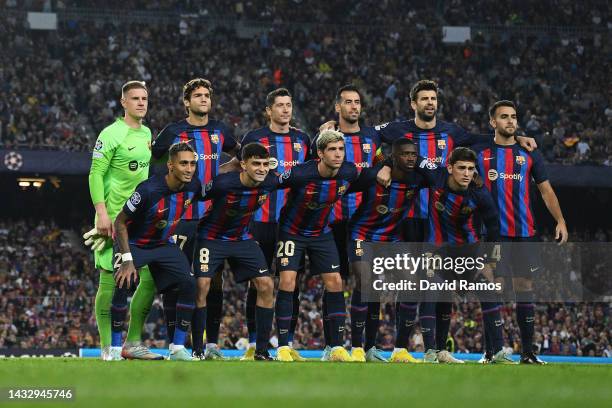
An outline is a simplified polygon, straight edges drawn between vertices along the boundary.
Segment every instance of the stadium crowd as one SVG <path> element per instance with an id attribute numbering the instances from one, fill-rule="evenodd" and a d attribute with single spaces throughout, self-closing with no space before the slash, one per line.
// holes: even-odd
<path id="1" fill-rule="evenodd" d="M 117 93 L 125 79 L 143 79 L 151 90 L 147 123 L 156 134 L 168 123 L 184 116 L 179 89 L 187 79 L 200 75 L 211 79 L 215 88 L 213 116 L 233 126 L 237 136 L 263 124 L 263 103 L 266 93 L 279 85 L 291 89 L 298 112 L 296 125 L 313 133 L 320 123 L 332 118 L 333 90 L 350 81 L 360 87 L 365 97 L 365 122 L 375 124 L 411 116 L 408 93 L 413 82 L 423 78 L 437 79 L 441 87 L 440 119 L 455 121 L 476 133 L 490 133 L 486 109 L 496 99 L 512 99 L 518 103 L 520 123 L 524 133 L 537 138 L 548 162 L 612 165 L 612 105 L 605 68 L 610 61 L 610 36 L 595 34 L 580 38 L 474 33 L 471 41 L 461 45 L 443 45 L 440 16 L 430 7 L 413 11 L 399 6 L 399 1 L 363 2 L 342 23 L 369 16 L 374 3 L 386 10 L 374 16 L 394 15 L 402 23 L 376 24 L 376 17 L 347 36 L 345 26 L 324 24 L 311 27 L 276 23 L 293 20 L 301 2 L 273 2 L 262 9 L 258 1 L 228 3 L 210 2 L 205 4 L 234 19 L 238 10 L 247 17 L 269 21 L 259 14 L 268 7 L 273 18 L 266 29 L 253 38 L 242 38 L 226 26 L 203 30 L 195 17 L 172 25 L 131 24 L 127 25 L 87 24 L 76 21 L 62 22 L 57 31 L 43 33 L 31 31 L 16 13 L 0 16 L 0 36 L 10 39 L 0 52 L 11 64 L 0 69 L 0 148 L 44 148 L 83 151 L 90 150 L 99 131 L 121 111 Z M 562 7 L 551 8 L 543 21 L 525 7 L 519 14 L 521 21 L 544 23 L 558 14 L 561 22 L 590 17 L 588 8 L 561 2 Z M 163 10 L 177 6 L 173 1 L 145 2 L 127 1 L 136 8 Z M 305 17 L 306 21 L 326 22 L 317 14 L 332 15 L 336 2 L 327 3 L 330 10 L 311 8 L 314 15 Z M 467 1 L 445 2 L 444 17 L 453 22 L 453 11 Z M 603 7 L 592 16 L 600 27 L 609 21 L 608 7 Z M 203 2 L 186 3 L 196 11 Z M 495 2 L 483 2 L 489 9 Z"/>
<path id="2" fill-rule="evenodd" d="M 90 254 L 70 240 L 71 233 L 63 232 L 51 221 L 44 222 L 2 219 L 0 223 L 0 348 L 61 348 L 96 347 L 98 342 L 93 309 L 95 293 L 95 273 Z M 612 356 L 612 323 L 609 316 L 609 304 L 591 303 L 547 303 L 537 305 L 535 346 L 541 354 L 555 354 L 583 356 Z M 301 306 L 299 323 L 294 340 L 295 348 L 320 349 L 323 345 L 320 292 L 322 283 L 318 278 L 302 277 Z M 220 347 L 245 349 L 248 345 L 244 311 L 245 287 L 241 284 L 234 284 L 231 273 L 227 270 L 224 274 L 226 296 L 220 336 Z M 458 303 L 452 318 L 450 346 L 457 352 L 482 352 L 482 316 L 477 303 Z M 148 346 L 166 347 L 166 327 L 164 323 L 161 300 L 156 299 L 145 326 L 144 340 Z M 381 326 L 378 338 L 380 349 L 392 349 L 394 340 L 394 311 L 391 304 L 386 304 L 381 313 Z M 506 346 L 518 351 L 520 347 L 520 338 L 512 304 L 506 304 L 503 311 Z M 612 237 L 612 231 L 598 230 L 573 236 L 572 240 L 609 241 Z M 411 349 L 423 352 L 422 336 L 417 328 L 411 340 Z M 350 327 L 347 323 L 346 332 L 349 339 Z"/>

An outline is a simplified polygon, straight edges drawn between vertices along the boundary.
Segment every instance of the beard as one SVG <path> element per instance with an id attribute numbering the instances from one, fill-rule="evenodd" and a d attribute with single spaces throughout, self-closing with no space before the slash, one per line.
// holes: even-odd
<path id="1" fill-rule="evenodd" d="M 511 138 L 515 136 L 516 132 L 516 128 L 513 129 L 515 130 L 509 131 L 501 127 L 497 129 L 497 131 L 499 134 L 501 136 L 505 138 Z"/>
<path id="2" fill-rule="evenodd" d="M 430 115 L 428 114 L 423 111 L 421 112 L 417 111 L 417 113 L 416 113 L 419 119 L 425 122 L 430 122 L 434 120 L 437 112 L 437 110 L 436 109 L 432 115 Z"/>
<path id="3" fill-rule="evenodd" d="M 209 112 L 195 111 L 191 109 L 190 108 L 189 112 L 195 116 L 202 117 L 200 118 L 207 116 Z"/>

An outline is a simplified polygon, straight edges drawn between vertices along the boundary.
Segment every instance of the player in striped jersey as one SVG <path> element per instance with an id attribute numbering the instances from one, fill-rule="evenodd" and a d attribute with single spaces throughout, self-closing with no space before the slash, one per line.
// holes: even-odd
<path id="1" fill-rule="evenodd" d="M 556 221 L 555 238 L 562 243 L 567 241 L 568 234 L 566 224 L 556 195 L 548 179 L 542 155 L 537 151 L 529 152 L 517 145 L 515 138 L 515 133 L 518 127 L 516 108 L 512 101 L 502 100 L 493 104 L 489 111 L 490 123 L 496 132 L 492 142 L 478 146 L 478 169 L 484 179 L 486 188 L 490 191 L 499 211 L 500 223 L 500 233 L 502 241 L 517 243 L 538 242 L 536 232 L 530 187 L 532 178 L 535 182 L 545 204 L 550 213 Z M 533 353 L 534 317 L 533 288 L 533 274 L 541 267 L 537 249 L 532 249 L 524 245 L 503 246 L 502 258 L 505 275 L 513 277 L 513 286 L 519 300 L 516 306 L 517 321 L 520 329 L 522 347 L 521 364 L 545 364 Z M 490 361 L 492 354 L 487 336 L 487 350 L 482 362 Z M 512 259 L 512 266 L 506 261 Z"/>
<path id="2" fill-rule="evenodd" d="M 238 148 L 231 128 L 224 123 L 209 117 L 213 101 L 213 89 L 210 81 L 202 78 L 196 78 L 187 82 L 183 87 L 183 103 L 188 117 L 178 122 L 169 124 L 162 130 L 153 143 L 152 148 L 152 154 L 153 158 L 164 162 L 169 148 L 172 144 L 179 142 L 188 142 L 195 150 L 197 157 L 197 163 L 196 176 L 202 184 L 206 184 L 219 173 L 221 157 L 223 151 L 233 156 Z M 221 319 L 223 299 L 222 282 L 220 273 L 215 280 L 208 295 L 209 315 L 207 330 L 207 357 L 211 359 L 220 359 L 221 355 L 217 346 L 219 327 Z M 195 238 L 195 233 L 198 221 L 204 214 L 209 205 L 206 201 L 193 202 L 187 209 L 175 232 L 175 239 L 191 262 L 193 257 Z M 164 297 L 164 307 L 170 340 L 174 329 L 174 310 L 172 306 L 176 301 L 175 292 L 168 292 Z M 165 166 L 160 167 L 154 166 L 152 171 L 166 173 Z M 194 339 L 194 343 L 199 344 L 203 339 Z"/>
<path id="3" fill-rule="evenodd" d="M 477 187 L 473 181 L 476 168 L 476 153 L 468 148 L 460 147 L 453 150 L 445 168 L 438 168 L 431 172 L 435 165 L 426 159 L 420 160 L 417 170 L 427 177 L 429 185 L 430 202 L 427 241 L 437 246 L 448 242 L 448 247 L 440 249 L 450 256 L 475 256 L 471 254 L 475 248 L 472 244 L 478 243 L 480 239 L 474 226 L 474 217 L 476 213 L 485 226 L 487 232 L 486 241 L 493 242 L 499 241 L 499 222 L 497 210 L 490 193 L 484 186 Z M 464 363 L 456 359 L 446 350 L 446 342 L 451 319 L 436 319 L 436 311 L 441 309 L 450 316 L 453 304 L 446 302 L 434 302 L 430 300 L 421 302 L 419 315 L 426 351 L 423 362 L 434 363 L 440 362 L 451 363 Z M 492 362 L 504 364 L 513 362 L 503 349 L 503 339 L 501 315 L 498 302 L 481 300 L 484 324 L 491 337 Z M 492 266 L 488 265 L 482 272 L 482 277 L 488 281 L 493 279 L 488 272 Z"/>
<path id="4" fill-rule="evenodd" d="M 280 276 L 279 289 L 276 302 L 276 318 L 279 342 L 278 357 L 281 361 L 294 361 L 287 343 L 293 306 L 293 293 L 295 289 L 299 265 L 305 253 L 310 257 L 310 274 L 321 274 L 326 290 L 323 296 L 327 296 L 327 311 L 332 325 L 329 359 L 336 361 L 353 361 L 342 345 L 346 311 L 342 288 L 342 280 L 339 273 L 340 262 L 328 222 L 332 207 L 346 192 L 349 186 L 357 177 L 357 169 L 354 164 L 344 161 L 344 136 L 339 132 L 328 130 L 320 135 L 317 144 L 318 161 L 309 161 L 283 173 L 281 177 L 284 185 L 290 188 L 286 204 L 283 208 L 279 220 L 279 241 L 277 255 L 277 268 Z"/>
<path id="5" fill-rule="evenodd" d="M 279 88 L 266 95 L 266 114 L 270 120 L 269 125 L 246 133 L 241 141 L 242 146 L 254 142 L 261 143 L 267 148 L 270 155 L 270 170 L 281 173 L 309 159 L 311 155 L 310 146 L 310 139 L 307 134 L 290 126 L 293 111 L 292 96 L 286 88 Z M 259 243 L 271 270 L 278 233 L 278 218 L 286 199 L 287 190 L 282 189 L 271 193 L 269 197 L 255 214 L 250 228 L 255 240 Z M 255 306 L 257 295 L 255 288 L 249 284 L 246 305 L 246 316 L 249 335 L 249 347 L 242 359 L 251 361 L 254 357 L 255 344 L 257 336 L 255 324 Z M 294 360 L 303 360 L 292 347 L 293 334 L 296 326 L 299 309 L 299 286 L 294 292 L 294 306 L 289 335 L 289 342 Z"/>
<path id="6" fill-rule="evenodd" d="M 139 184 L 115 220 L 116 242 L 114 254 L 117 286 L 113 299 L 112 309 L 112 335 L 114 345 L 121 344 L 121 334 L 127 308 L 128 290 L 138 276 L 137 269 L 149 265 L 157 290 L 162 293 L 176 288 L 178 300 L 175 305 L 177 322 L 170 350 L 170 360 L 191 360 L 191 356 L 186 350 L 184 346 L 195 306 L 195 285 L 189 262 L 178 246 L 170 239 L 184 212 L 201 194 L 201 184 L 193 177 L 196 165 L 193 148 L 186 143 L 177 143 L 170 148 L 167 175 L 156 175 Z"/>
<path id="7" fill-rule="evenodd" d="M 360 169 L 372 167 L 380 147 L 380 139 L 377 132 L 373 127 L 361 126 L 360 121 L 362 102 L 362 97 L 358 88 L 353 85 L 345 85 L 337 91 L 335 101 L 335 110 L 338 115 L 338 129 L 345 136 L 345 160 L 354 163 Z M 340 258 L 340 273 L 345 282 L 349 276 L 349 270 L 347 248 L 347 224 L 349 219 L 361 202 L 362 192 L 356 192 L 344 195 L 342 199 L 337 201 L 330 216 L 330 223 Z M 368 310 L 365 325 L 367 344 L 375 343 L 376 336 L 379 328 L 380 302 L 372 302 L 367 304 Z M 357 361 L 365 361 L 365 352 L 361 343 L 361 334 L 357 333 L 353 343 L 352 356 Z M 324 320 L 324 332 L 326 344 L 330 341 L 329 320 Z M 311 150 L 316 150 L 316 139 L 314 139 Z M 326 316 L 326 303 L 324 297 L 323 312 Z"/>
<path id="8" fill-rule="evenodd" d="M 351 273 L 355 280 L 350 310 L 351 314 L 352 356 L 355 361 L 386 361 L 375 346 L 376 336 L 368 335 L 366 315 L 370 303 L 362 302 L 361 289 L 361 276 L 370 272 L 368 263 L 362 261 L 363 251 L 363 242 L 398 242 L 402 241 L 398 225 L 407 215 L 418 189 L 427 186 L 425 178 L 414 171 L 417 158 L 416 147 L 413 141 L 401 137 L 393 142 L 391 156 L 392 180 L 388 188 L 376 183 L 376 176 L 380 166 L 364 169 L 356 182 L 351 185 L 349 192 L 362 191 L 362 200 L 349 221 L 349 231 L 350 237 L 347 247 L 348 256 L 350 261 Z M 417 303 L 397 302 L 396 307 L 397 320 L 396 343 L 391 359 L 392 362 L 416 362 L 407 349 L 409 339 L 416 319 Z M 363 324 L 366 323 L 366 336 L 365 347 L 367 354 L 363 349 Z M 365 355 L 363 359 L 356 359 L 361 354 Z M 373 311 L 378 314 L 379 310 Z"/>

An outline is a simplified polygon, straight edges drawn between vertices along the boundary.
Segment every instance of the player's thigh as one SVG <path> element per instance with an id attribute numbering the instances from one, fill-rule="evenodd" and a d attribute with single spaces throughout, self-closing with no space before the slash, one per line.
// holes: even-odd
<path id="1" fill-rule="evenodd" d="M 348 280 L 349 276 L 349 262 L 347 250 L 348 232 L 348 223 L 345 221 L 341 221 L 331 225 L 334 238 L 339 257 L 340 265 L 340 273 L 343 280 Z"/>
<path id="2" fill-rule="evenodd" d="M 258 244 L 253 240 L 245 240 L 247 241 L 232 242 L 227 244 L 227 248 L 230 249 L 228 256 L 230 266 L 233 273 L 235 281 L 239 283 L 251 280 L 259 277 L 270 276 L 270 271 L 265 257 Z"/>
<path id="3" fill-rule="evenodd" d="M 225 260 L 228 256 L 227 243 L 222 241 L 212 240 L 198 240 L 195 247 L 193 265 L 193 273 L 196 278 L 206 277 L 214 280 L 217 275 L 221 275 Z"/>
<path id="4" fill-rule="evenodd" d="M 338 252 L 331 233 L 327 233 L 320 236 L 311 238 L 307 243 L 307 252 L 310 263 L 310 274 L 315 275 L 325 273 L 340 273 L 340 261 Z"/>
<path id="5" fill-rule="evenodd" d="M 159 292 L 163 292 L 169 288 L 174 286 L 178 286 L 180 291 L 189 292 L 189 294 L 195 293 L 195 280 L 191 273 L 191 269 L 187 258 L 177 245 L 168 244 L 155 249 L 156 253 L 155 260 L 151 262 L 151 274 Z"/>
<path id="6" fill-rule="evenodd" d="M 287 234 L 280 234 L 276 249 L 276 267 L 279 274 L 284 271 L 297 271 L 299 270 L 306 252 L 308 244 L 308 239 L 304 237 Z"/>
<path id="7" fill-rule="evenodd" d="M 250 231 L 253 236 L 253 239 L 258 243 L 265 258 L 269 268 L 272 268 L 278 236 L 278 224 L 274 223 L 252 222 L 250 226 Z"/>
<path id="8" fill-rule="evenodd" d="M 173 237 L 176 243 L 186 256 L 190 265 L 193 265 L 194 252 L 197 239 L 197 233 L 196 235 L 198 220 L 180 220 L 176 228 Z"/>
<path id="9" fill-rule="evenodd" d="M 512 277 L 514 281 L 523 282 L 533 281 L 541 271 L 541 259 L 539 249 L 537 245 L 538 239 L 534 237 L 530 238 L 517 238 L 505 239 L 501 244 L 501 259 L 499 263 L 502 269 L 504 277 Z M 515 287 L 515 290 L 520 290 L 520 287 Z"/>

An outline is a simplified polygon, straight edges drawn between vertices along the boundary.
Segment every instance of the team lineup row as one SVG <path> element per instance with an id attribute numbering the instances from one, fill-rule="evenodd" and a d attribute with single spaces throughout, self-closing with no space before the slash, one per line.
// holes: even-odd
<path id="1" fill-rule="evenodd" d="M 382 361 L 375 345 L 380 304 L 362 302 L 358 281 L 367 265 L 360 260 L 362 241 L 424 241 L 457 244 L 478 242 L 480 236 L 472 221 L 475 211 L 486 223 L 488 240 L 530 241 L 536 238 L 528 184 L 533 177 L 551 214 L 557 221 L 557 239 L 567 240 L 567 231 L 556 196 L 549 184 L 540 154 L 518 146 L 514 133 L 517 127 L 516 109 L 510 101 L 499 101 L 489 111 L 495 137 L 471 135 L 456 125 L 436 120 L 437 86 L 433 81 L 419 81 L 410 92 L 416 119 L 372 127 L 360 125 L 361 99 L 358 88 L 346 85 L 337 92 L 338 131 L 324 130 L 311 145 L 309 136 L 289 126 L 292 113 L 291 94 L 283 88 L 270 92 L 265 103 L 270 125 L 247 133 L 238 146 L 226 125 L 208 118 L 213 88 L 207 80 L 195 79 L 185 85 L 183 98 L 188 117 L 165 128 L 150 147 L 150 131 L 140 123 L 146 112 L 148 92 L 143 82 L 128 82 L 121 92 L 125 116 L 101 132 L 93 152 L 90 188 L 96 212 L 96 228 L 92 231 L 100 283 L 96 301 L 96 313 L 104 359 L 131 358 L 160 358 L 140 344 L 140 332 L 155 290 L 163 292 L 172 359 L 189 359 L 183 346 L 190 322 L 195 357 L 221 358 L 216 342 L 223 293 L 218 273 L 227 257 L 237 280 L 252 280 L 247 300 L 247 323 L 251 344 L 245 358 L 269 359 L 267 348 L 274 313 L 279 341 L 277 358 L 287 362 L 302 359 L 290 344 L 297 319 L 296 277 L 307 252 L 311 273 L 320 274 L 326 288 L 323 298 L 326 345 L 325 358 L 338 361 Z M 459 362 L 444 349 L 453 304 L 436 302 L 397 303 L 397 339 L 392 361 L 414 361 L 406 349 L 418 313 L 426 349 L 425 361 Z M 483 361 L 506 362 L 511 360 L 504 353 L 498 302 L 483 302 L 487 353 Z M 530 349 L 533 335 L 533 302 L 516 305 L 523 344 L 522 362 L 540 362 Z M 342 346 L 346 312 L 342 279 L 350 274 L 357 280 L 351 301 L 352 357 Z M 127 340 L 122 350 L 122 329 L 127 307 L 127 288 L 141 266 L 139 284 L 132 300 Z M 393 145 L 390 160 L 374 165 L 382 143 Z M 514 282 L 515 291 L 531 292 L 530 278 L 526 273 Z M 274 307 L 274 284 L 269 275 L 275 254 L 279 285 Z M 152 167 L 153 176 L 147 180 L 150 155 L 168 165 Z M 229 163 L 219 166 L 222 151 L 238 154 Z M 528 270 L 538 260 L 530 253 L 519 268 Z M 472 184 L 475 171 L 482 175 L 484 186 Z M 115 231 L 116 262 L 113 266 L 112 236 Z M 118 290 L 111 272 L 117 267 Z M 533 140 L 520 140 L 531 150 Z M 207 335 L 206 352 L 203 345 L 204 328 Z M 197 284 L 189 274 L 191 263 Z M 168 244 L 170 236 L 180 245 Z"/>

